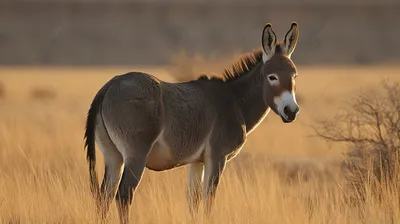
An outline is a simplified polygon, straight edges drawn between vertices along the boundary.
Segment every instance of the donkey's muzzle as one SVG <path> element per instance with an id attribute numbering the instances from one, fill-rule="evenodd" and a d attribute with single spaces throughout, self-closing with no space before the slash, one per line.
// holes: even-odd
<path id="1" fill-rule="evenodd" d="M 296 119 L 297 115 L 299 112 L 299 107 L 297 106 L 294 108 L 293 109 L 288 106 L 285 106 L 283 111 L 285 116 L 286 116 L 284 120 L 285 123 L 288 123 L 294 121 Z"/>

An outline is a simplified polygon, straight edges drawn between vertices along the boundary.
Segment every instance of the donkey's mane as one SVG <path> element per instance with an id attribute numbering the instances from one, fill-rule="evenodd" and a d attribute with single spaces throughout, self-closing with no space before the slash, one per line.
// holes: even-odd
<path id="1" fill-rule="evenodd" d="M 262 61 L 262 49 L 258 49 L 246 54 L 233 64 L 231 68 L 225 69 L 223 73 L 223 78 L 224 82 L 228 82 L 234 80 L 247 74 L 256 67 L 258 63 Z"/>
<path id="2" fill-rule="evenodd" d="M 239 60 L 234 63 L 230 69 L 225 69 L 221 76 L 214 76 L 210 78 L 207 75 L 203 74 L 196 79 L 201 80 L 217 80 L 222 81 L 226 83 L 246 75 L 258 65 L 258 63 L 262 62 L 263 52 L 261 48 L 260 49 L 256 49 L 251 52 L 244 54 Z M 277 42 L 276 46 L 275 53 L 281 53 L 281 46 L 280 48 L 281 43 Z"/>
<path id="3" fill-rule="evenodd" d="M 206 75 L 202 75 L 198 77 L 198 80 L 217 80 L 225 82 L 229 82 L 243 76 L 247 74 L 256 67 L 258 63 L 262 61 L 262 51 L 261 49 L 257 49 L 253 51 L 242 56 L 239 60 L 234 63 L 230 69 L 225 69 L 221 76 L 214 76 L 210 78 Z"/>

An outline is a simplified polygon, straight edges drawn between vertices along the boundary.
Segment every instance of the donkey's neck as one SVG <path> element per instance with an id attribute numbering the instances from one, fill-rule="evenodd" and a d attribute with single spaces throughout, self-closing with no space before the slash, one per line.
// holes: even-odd
<path id="1" fill-rule="evenodd" d="M 230 87 L 236 98 L 238 102 L 243 116 L 246 124 L 247 135 L 265 118 L 269 111 L 269 108 L 266 104 L 263 98 L 263 88 L 264 78 L 261 73 L 262 63 L 261 61 L 256 67 L 247 74 L 229 83 Z"/>

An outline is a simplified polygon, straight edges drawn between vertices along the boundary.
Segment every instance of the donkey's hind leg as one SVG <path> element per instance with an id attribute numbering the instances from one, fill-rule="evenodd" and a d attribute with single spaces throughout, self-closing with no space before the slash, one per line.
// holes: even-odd
<path id="1" fill-rule="evenodd" d="M 97 209 L 100 216 L 103 221 L 107 217 L 110 205 L 115 196 L 121 177 L 121 172 L 123 163 L 123 159 L 121 154 L 116 147 L 109 137 L 104 125 L 98 125 L 99 128 L 96 131 L 96 140 L 103 155 L 105 164 L 105 168 L 104 175 L 100 190 L 100 197 L 98 203 Z"/>
<path id="2" fill-rule="evenodd" d="M 112 155 L 109 154 L 105 156 L 105 166 L 104 177 L 101 186 L 100 191 L 101 199 L 101 205 L 100 209 L 102 219 L 105 219 L 107 217 L 110 205 L 115 197 L 121 177 L 121 171 L 123 163 L 122 157 L 120 154 L 116 154 Z"/>
<path id="3" fill-rule="evenodd" d="M 123 155 L 124 164 L 124 168 L 120 184 L 117 192 L 116 199 L 120 220 L 120 223 L 129 223 L 129 218 L 130 208 L 132 204 L 134 193 L 139 184 L 143 174 L 146 164 L 147 160 L 147 156 L 150 151 L 153 144 L 153 140 L 146 141 L 152 143 L 145 143 L 144 138 L 136 138 L 137 140 L 135 144 L 128 144 L 134 148 L 129 148 L 123 147 L 122 152 L 126 152 Z"/>

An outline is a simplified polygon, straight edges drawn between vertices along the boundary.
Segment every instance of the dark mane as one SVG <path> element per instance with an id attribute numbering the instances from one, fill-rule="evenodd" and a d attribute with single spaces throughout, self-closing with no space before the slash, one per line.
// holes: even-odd
<path id="1" fill-rule="evenodd" d="M 262 61 L 262 49 L 258 49 L 254 51 L 247 54 L 243 56 L 235 63 L 233 65 L 231 69 L 226 69 L 223 73 L 223 78 L 224 82 L 228 82 L 247 74 L 256 67 L 258 63 Z"/>
<path id="2" fill-rule="evenodd" d="M 228 69 L 225 69 L 222 75 L 222 76 L 213 77 L 209 77 L 206 75 L 202 75 L 198 77 L 198 80 L 217 80 L 225 82 L 229 82 L 249 73 L 252 70 L 262 61 L 262 49 L 258 49 L 246 54 L 240 58 L 237 62 L 233 64 L 232 68 Z"/>

